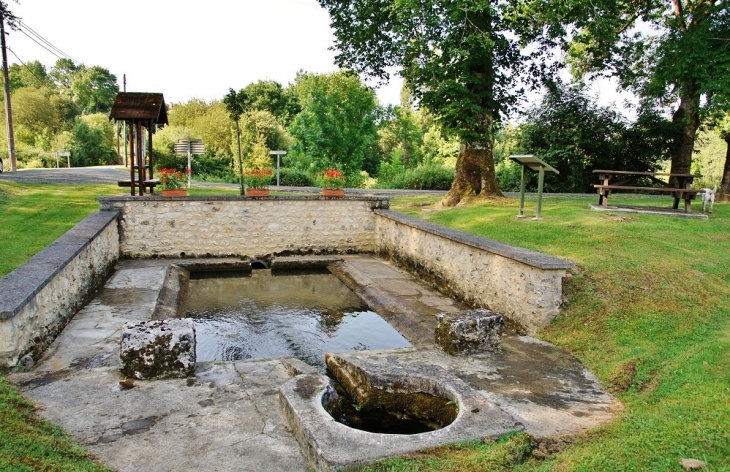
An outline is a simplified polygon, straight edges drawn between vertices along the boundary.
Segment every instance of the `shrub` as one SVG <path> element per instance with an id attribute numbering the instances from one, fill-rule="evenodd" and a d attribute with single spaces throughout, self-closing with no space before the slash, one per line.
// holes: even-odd
<path id="1" fill-rule="evenodd" d="M 159 153 L 153 150 L 154 164 L 155 169 L 159 171 L 161 169 L 166 168 L 168 169 L 173 168 L 181 171 L 186 169 L 187 165 L 187 158 L 185 157 L 172 154 L 167 154 Z"/>
<path id="2" fill-rule="evenodd" d="M 312 176 L 303 171 L 291 168 L 280 168 L 280 185 L 284 186 L 307 187 L 314 186 L 314 180 Z"/>
<path id="3" fill-rule="evenodd" d="M 521 166 L 513 161 L 506 159 L 496 165 L 496 180 L 501 191 L 510 192 L 520 191 L 521 175 Z M 530 188 L 534 188 L 535 184 L 532 180 L 536 181 L 533 176 L 534 172 L 528 172 L 526 184 Z"/>
<path id="4" fill-rule="evenodd" d="M 195 156 L 192 161 L 192 169 L 196 180 L 215 181 L 222 181 L 232 183 L 239 183 L 238 177 L 232 168 L 230 159 L 215 157 L 211 157 L 206 154 L 201 156 Z"/>
<path id="5" fill-rule="evenodd" d="M 417 167 L 413 169 L 408 169 L 388 181 L 383 182 L 381 186 L 388 188 L 426 190 L 450 190 L 454 177 L 454 170 L 443 166 L 435 165 L 426 165 Z"/>
<path id="6" fill-rule="evenodd" d="M 56 158 L 54 152 L 45 151 L 39 148 L 27 145 L 23 143 L 18 143 L 16 147 L 16 163 L 18 168 L 47 168 L 56 167 Z M 60 167 L 67 167 L 67 161 L 65 157 L 60 158 Z M 9 164 L 9 159 L 4 162 L 7 171 Z"/>

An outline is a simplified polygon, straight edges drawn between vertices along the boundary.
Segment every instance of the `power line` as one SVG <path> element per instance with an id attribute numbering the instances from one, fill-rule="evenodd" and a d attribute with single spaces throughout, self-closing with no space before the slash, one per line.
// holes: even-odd
<path id="1" fill-rule="evenodd" d="M 44 38 L 25 23 L 19 20 L 19 25 L 22 28 L 19 31 L 35 42 L 42 47 L 55 56 L 59 58 L 65 58 L 71 60 L 75 63 L 79 63 L 77 61 L 54 45 L 49 41 Z M 37 38 L 45 44 L 41 44 L 38 40 L 34 39 Z M 48 47 L 54 49 L 52 50 L 48 48 Z M 30 35 L 36 36 L 35 38 Z M 30 32 L 31 34 L 27 34 Z M 28 32 L 24 31 L 27 30 Z M 46 45 L 49 47 L 44 46 Z"/>
<path id="2" fill-rule="evenodd" d="M 63 57 L 49 49 L 45 46 L 29 35 L 22 30 L 17 30 L 19 31 L 27 36 L 27 37 L 46 50 L 50 53 L 59 58 L 59 59 Z"/>
<path id="3" fill-rule="evenodd" d="M 49 41 L 44 38 L 29 26 L 20 20 L 18 24 L 26 29 L 39 39 L 56 51 L 66 58 L 76 62 L 73 58 L 64 52 L 54 45 Z"/>

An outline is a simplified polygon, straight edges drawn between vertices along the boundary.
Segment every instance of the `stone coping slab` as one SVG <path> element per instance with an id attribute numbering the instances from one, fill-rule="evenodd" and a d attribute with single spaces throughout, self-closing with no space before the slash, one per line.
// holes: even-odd
<path id="1" fill-rule="evenodd" d="M 7 319 L 12 318 L 24 308 L 41 290 L 103 231 L 111 224 L 115 223 L 119 212 L 95 212 L 87 217 L 25 263 L 0 280 L 0 319 Z"/>
<path id="2" fill-rule="evenodd" d="M 541 269 L 573 269 L 576 265 L 569 261 L 551 256 L 527 249 L 514 246 L 449 228 L 422 220 L 391 210 L 378 209 L 374 212 L 380 216 L 411 227 L 482 250 L 492 253 Z"/>
<path id="3" fill-rule="evenodd" d="M 340 200 L 373 202 L 373 208 L 389 208 L 389 202 L 392 197 L 376 196 L 352 195 L 346 195 L 342 197 L 325 197 L 320 195 L 312 196 L 276 196 L 260 197 L 238 196 L 196 196 L 174 197 L 162 197 L 161 194 L 147 194 L 143 196 L 112 196 L 96 197 L 96 200 L 100 202 L 102 210 L 105 210 L 104 204 L 112 202 L 140 202 L 148 201 L 152 202 L 177 201 L 239 201 L 243 202 L 253 200 L 262 201 L 326 201 L 330 202 Z"/>

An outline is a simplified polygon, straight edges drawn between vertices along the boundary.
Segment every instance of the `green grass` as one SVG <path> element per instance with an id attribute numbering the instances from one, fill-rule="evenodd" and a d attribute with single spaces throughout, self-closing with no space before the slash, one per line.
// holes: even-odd
<path id="1" fill-rule="evenodd" d="M 561 315 L 539 337 L 573 351 L 627 407 L 615 422 L 577 437 L 573 445 L 545 460 L 530 459 L 510 468 L 514 470 L 681 470 L 680 458 L 695 458 L 708 462 L 711 470 L 730 470 L 730 237 L 730 204 L 717 204 L 709 221 L 642 215 L 593 212 L 587 206 L 595 199 L 567 198 L 548 198 L 543 201 L 543 221 L 515 218 L 519 204 L 514 200 L 496 200 L 473 203 L 463 208 L 441 209 L 434 204 L 439 197 L 395 198 L 392 208 L 440 224 L 572 260 L 579 265 L 575 273 L 565 281 L 564 294 L 566 301 Z M 420 463 L 428 459 L 416 459 L 395 467 L 389 464 L 373 470 L 440 470 Z M 672 200 L 640 198 L 620 202 L 647 205 L 667 205 Z M 444 462 L 442 470 L 471 470 L 454 464 L 467 452 L 452 452 L 454 463 Z M 527 208 L 535 208 L 535 199 L 529 199 Z"/>
<path id="2" fill-rule="evenodd" d="M 539 337 L 568 349 L 581 359 L 626 407 L 613 423 L 580 435 L 555 448 L 547 448 L 546 458 L 538 459 L 530 451 L 543 449 L 525 434 L 516 434 L 494 443 L 481 442 L 445 447 L 391 460 L 361 470 L 378 471 L 568 470 L 585 471 L 681 470 L 680 458 L 695 458 L 708 462 L 708 470 L 730 470 L 730 229 L 730 204 L 717 204 L 709 221 L 589 211 L 587 205 L 595 199 L 548 197 L 543 202 L 543 221 L 516 218 L 518 202 L 511 200 L 478 201 L 455 209 L 441 209 L 435 205 L 439 197 L 398 197 L 391 208 L 447 226 L 572 260 L 579 268 L 565 280 L 563 313 Z M 9 184 L 0 183 L 0 216 L 4 224 L 0 231 L 0 259 L 5 274 L 98 207 L 93 195 L 121 193 L 116 187 Z M 25 430 L 25 423 L 36 421 L 31 407 L 20 403 L 18 393 L 0 377 L 0 471 L 10 463 L 20 471 L 20 460 L 37 470 L 74 470 L 76 460 L 69 451 L 79 451 L 53 427 L 41 422 L 36 430 Z M 237 195 L 237 189 L 194 188 L 190 195 L 215 194 Z M 648 205 L 667 204 L 672 200 L 640 198 L 621 202 Z M 38 451 L 27 444 L 49 445 Z M 528 199 L 527 208 L 535 208 L 535 199 Z"/>
<path id="3" fill-rule="evenodd" d="M 81 447 L 75 444 L 72 439 L 59 428 L 41 419 L 36 415 L 34 405 L 24 398 L 0 374 L 0 470 L 24 472 L 45 471 L 109 471 L 112 470 L 100 464 Z"/>
<path id="4" fill-rule="evenodd" d="M 0 278 L 6 275 L 71 228 L 89 214 L 98 209 L 98 203 L 93 199 L 98 195 L 113 195 L 120 190 L 110 185 L 82 185 L 30 184 L 14 182 L 1 182 L 0 187 L 0 242 Z"/>

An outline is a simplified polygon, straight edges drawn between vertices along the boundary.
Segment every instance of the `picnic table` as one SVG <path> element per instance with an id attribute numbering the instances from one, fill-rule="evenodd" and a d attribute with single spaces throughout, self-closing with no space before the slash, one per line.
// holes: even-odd
<path id="1" fill-rule="evenodd" d="M 698 194 L 704 193 L 704 190 L 691 189 L 694 178 L 702 177 L 698 174 L 662 173 L 658 172 L 632 171 L 602 170 L 594 170 L 593 174 L 598 174 L 601 183 L 591 185 L 596 188 L 599 195 L 599 204 L 607 209 L 609 196 L 615 190 L 644 191 L 652 191 L 669 193 L 674 198 L 673 209 L 678 209 L 680 200 L 685 200 L 685 213 L 691 213 L 691 201 Z M 630 185 L 640 179 L 648 179 L 659 186 L 642 186 Z M 672 187 L 669 183 L 657 177 L 668 177 L 669 182 L 676 182 L 676 186 Z"/>

